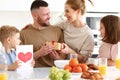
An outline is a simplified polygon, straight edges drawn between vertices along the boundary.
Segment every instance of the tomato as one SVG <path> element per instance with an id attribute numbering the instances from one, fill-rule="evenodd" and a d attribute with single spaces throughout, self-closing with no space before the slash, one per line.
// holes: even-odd
<path id="1" fill-rule="evenodd" d="M 72 72 L 78 73 L 82 72 L 82 68 L 79 66 L 75 66 L 74 68 L 73 66 L 73 71 Z"/>
<path id="2" fill-rule="evenodd" d="M 77 59 L 76 58 L 73 58 L 69 61 L 69 65 L 72 67 L 74 67 L 78 65 L 79 63 Z"/>
<path id="3" fill-rule="evenodd" d="M 69 65 L 65 65 L 64 68 L 64 70 L 69 70 L 69 72 L 72 72 L 72 67 Z"/>
<path id="4" fill-rule="evenodd" d="M 88 70 L 88 66 L 85 64 L 80 64 L 79 67 L 80 65 L 82 69 L 82 73 L 83 72 Z"/>

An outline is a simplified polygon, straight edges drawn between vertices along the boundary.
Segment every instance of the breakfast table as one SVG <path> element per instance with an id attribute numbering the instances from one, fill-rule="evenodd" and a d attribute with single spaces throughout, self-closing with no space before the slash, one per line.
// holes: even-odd
<path id="1" fill-rule="evenodd" d="M 34 68 L 33 71 L 25 71 L 24 73 L 24 71 L 21 73 L 16 72 L 18 71 L 7 71 L 8 76 L 8 80 L 51 80 L 47 77 L 49 76 L 49 71 L 51 67 L 42 67 L 40 68 Z M 117 70 L 113 65 L 112 67 L 108 67 L 107 74 L 104 80 L 116 80 L 119 76 L 120 78 L 120 70 Z M 72 74 L 71 79 L 69 80 L 87 80 L 85 79 L 80 78 L 80 77 L 82 73 L 81 74 L 77 73 L 79 74 Z"/>

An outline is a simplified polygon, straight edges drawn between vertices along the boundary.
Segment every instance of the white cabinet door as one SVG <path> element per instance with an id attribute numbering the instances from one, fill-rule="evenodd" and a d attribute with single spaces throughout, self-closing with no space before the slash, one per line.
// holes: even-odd
<path id="1" fill-rule="evenodd" d="M 98 12 L 120 12 L 120 0 L 92 0 L 94 4 L 94 8 L 87 0 L 86 4 L 87 2 L 87 11 L 91 11 L 95 12 L 93 11 Z"/>

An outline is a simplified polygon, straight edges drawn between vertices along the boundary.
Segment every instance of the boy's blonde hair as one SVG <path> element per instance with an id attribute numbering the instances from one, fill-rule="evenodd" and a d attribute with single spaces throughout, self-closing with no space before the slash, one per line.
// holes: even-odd
<path id="1" fill-rule="evenodd" d="M 20 32 L 16 27 L 7 25 L 3 25 L 5 26 L 1 26 L 0 29 L 0 41 L 3 43 L 6 38 L 14 36 L 15 34 Z"/>

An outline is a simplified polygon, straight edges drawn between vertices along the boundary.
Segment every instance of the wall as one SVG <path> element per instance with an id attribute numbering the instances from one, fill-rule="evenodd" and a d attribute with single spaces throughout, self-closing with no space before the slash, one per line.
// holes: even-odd
<path id="1" fill-rule="evenodd" d="M 113 12 L 119 11 L 120 13 L 120 9 L 119 6 L 120 0 L 92 0 L 94 4 L 94 7 L 92 7 L 90 3 L 89 4 L 88 0 L 84 0 L 86 1 L 87 9 L 89 11 L 106 11 L 104 12 L 109 11 L 109 12 L 113 11 L 111 12 L 115 11 Z M 8 10 L 6 11 L 10 10 L 14 11 L 13 10 L 17 11 L 15 10 L 19 11 L 17 10 L 22 11 L 29 11 L 30 6 L 33 0 L 0 0 L 0 10 Z M 50 6 L 51 11 L 64 11 L 64 4 L 66 0 L 44 0 L 47 1 L 49 4 L 49 8 Z"/>
<path id="2" fill-rule="evenodd" d="M 16 27 L 20 30 L 26 25 L 32 23 L 33 23 L 32 17 L 30 11 L 0 11 L 0 26 L 5 25 L 11 25 Z M 64 14 L 63 16 L 63 12 L 56 11 L 52 11 L 50 15 L 51 15 L 50 23 L 52 24 L 57 23 L 62 20 L 65 19 Z"/>
<path id="3" fill-rule="evenodd" d="M 17 27 L 18 29 L 22 29 L 25 25 L 33 22 L 32 19 L 30 11 L 30 6 L 33 0 L 0 0 L 0 26 L 5 25 L 12 25 Z M 52 17 L 51 22 L 51 23 L 55 23 L 58 19 L 56 21 L 56 16 L 59 16 L 59 14 L 62 14 L 57 12 L 63 12 L 64 10 L 64 4 L 65 0 L 58 0 L 56 3 L 56 0 L 44 0 L 47 1 L 49 4 L 50 9 L 54 14 L 55 15 L 51 14 L 54 18 L 54 20 Z M 55 10 L 55 14 L 54 12 Z"/>
<path id="4" fill-rule="evenodd" d="M 32 19 L 31 14 L 29 11 L 0 11 L 0 26 L 5 25 L 11 25 L 17 27 L 19 29 L 23 28 L 26 24 L 32 23 Z"/>
<path id="5" fill-rule="evenodd" d="M 3 11 L 19 11 L 17 10 L 22 11 L 29 11 L 30 6 L 33 0 L 0 0 L 0 10 Z"/>
<path id="6" fill-rule="evenodd" d="M 34 0 L 0 0 L 0 10 L 3 10 L 12 11 L 10 10 L 15 11 L 29 11 L 31 4 Z M 64 11 L 64 4 L 66 0 L 44 0 L 48 2 L 49 6 L 51 11 Z"/>
<path id="7" fill-rule="evenodd" d="M 19 29 L 23 28 L 26 24 L 32 23 L 32 19 L 31 15 L 29 11 L 30 6 L 33 0 L 0 0 L 0 26 L 3 25 L 11 25 L 15 26 Z M 87 11 L 101 11 L 110 12 L 108 11 L 113 12 L 113 11 L 116 12 L 120 12 L 120 10 L 119 6 L 120 0 L 92 0 L 95 2 L 93 2 L 95 6 L 93 8 L 91 5 L 88 1 L 89 0 L 86 0 L 88 8 Z M 50 14 L 52 15 L 51 23 L 59 22 L 57 21 L 64 16 L 61 17 L 61 13 L 65 10 L 64 9 L 64 4 L 66 0 L 44 0 L 47 1 L 49 4 L 50 10 L 54 13 Z M 62 12 L 60 13 L 57 12 Z"/>

